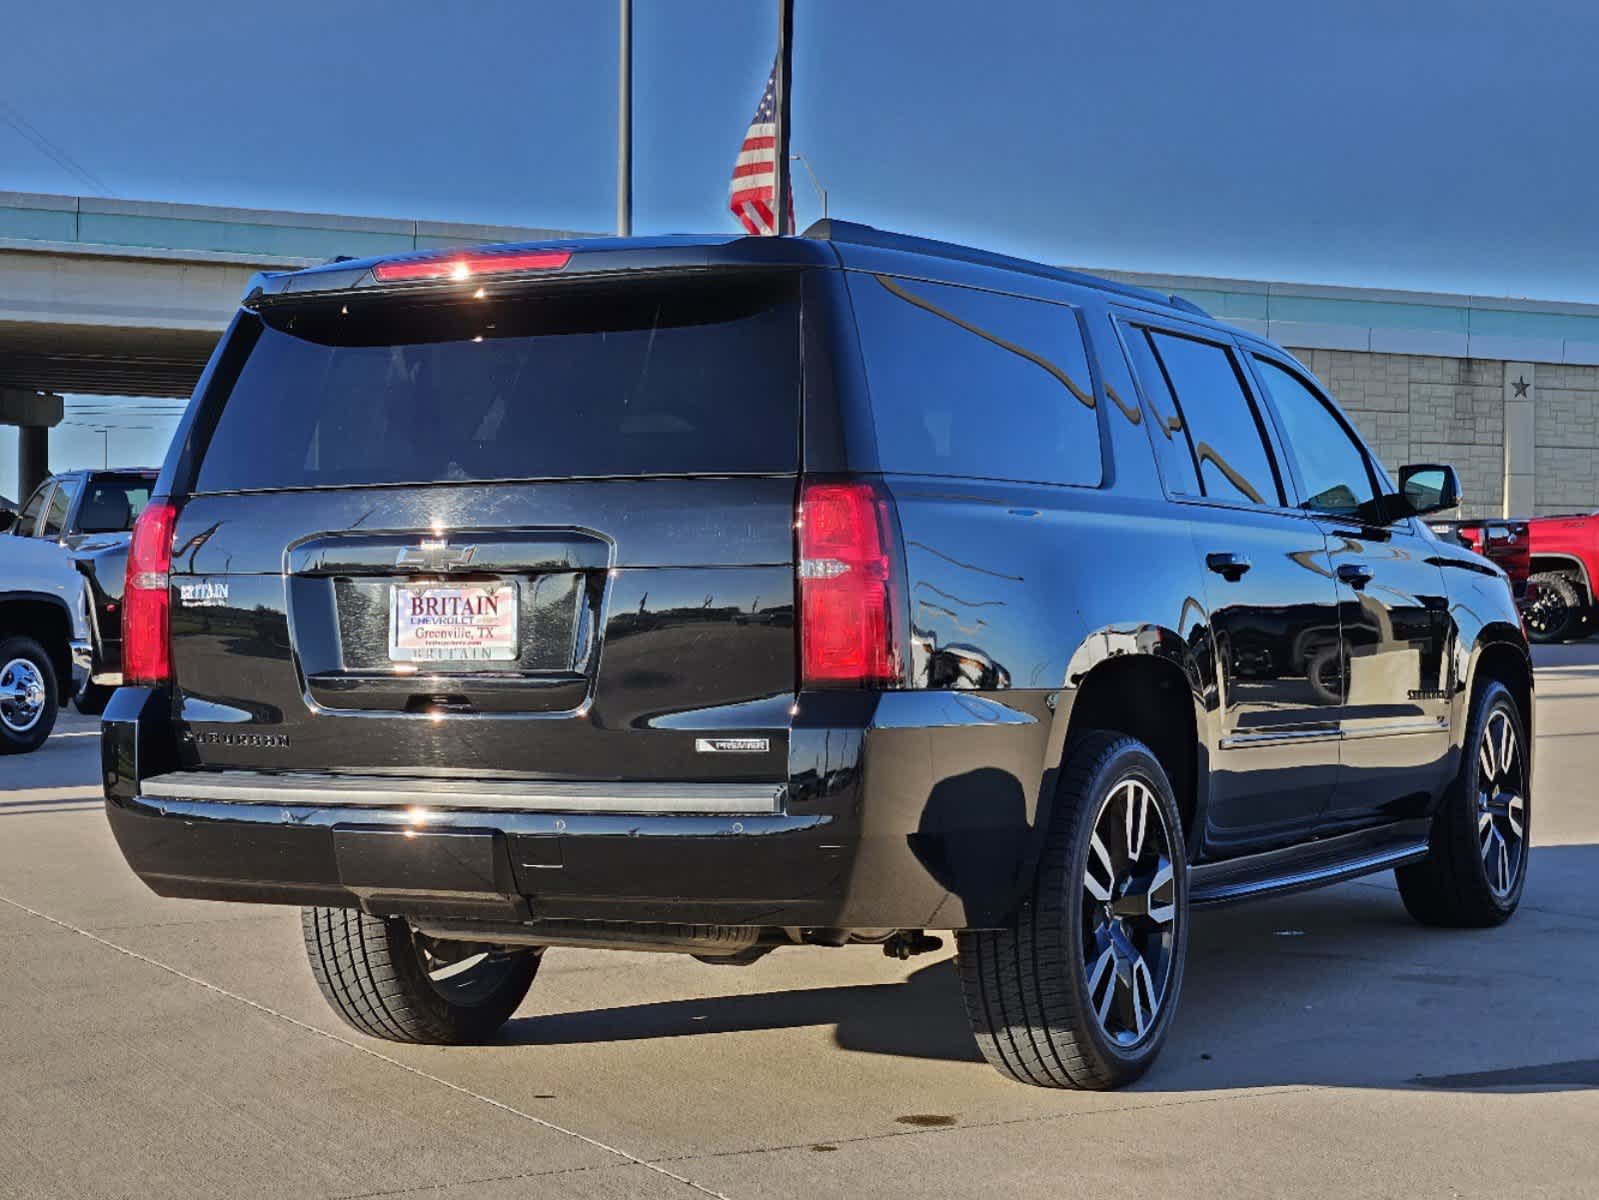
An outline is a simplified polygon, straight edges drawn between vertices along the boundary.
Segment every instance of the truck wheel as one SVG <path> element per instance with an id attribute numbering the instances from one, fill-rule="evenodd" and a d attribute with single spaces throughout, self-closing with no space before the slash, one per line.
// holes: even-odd
<path id="1" fill-rule="evenodd" d="M 53 729 L 58 713 L 58 685 L 51 659 L 42 646 L 31 637 L 18 635 L 0 638 L 0 754 L 27 753 L 42 745 Z"/>
<path id="2" fill-rule="evenodd" d="M 1524 612 L 1529 641 L 1540 644 L 1560 643 L 1576 635 L 1579 628 L 1582 602 L 1576 587 L 1567 576 L 1552 571 L 1531 575 L 1529 583 L 1538 585 L 1537 596 Z"/>
<path id="3" fill-rule="evenodd" d="M 1531 805 L 1528 747 L 1520 715 L 1509 691 L 1499 681 L 1489 681 L 1475 700 L 1459 773 L 1449 788 L 1433 824 L 1430 853 L 1425 860 L 1395 869 L 1400 895 L 1410 915 L 1423 924 L 1447 927 L 1488 927 L 1504 923 L 1516 909 L 1524 886 L 1528 856 Z"/>
<path id="4" fill-rule="evenodd" d="M 87 682 L 74 701 L 74 706 L 80 714 L 88 716 L 101 716 L 116 688 Z"/>
<path id="5" fill-rule="evenodd" d="M 1306 665 L 1306 675 L 1314 702 L 1325 705 L 1338 705 L 1344 702 L 1344 680 L 1348 672 L 1341 648 L 1336 644 L 1320 650 L 1311 655 Z"/>
<path id="6" fill-rule="evenodd" d="M 1072 737 L 1067 747 L 1051 825 L 1032 888 L 1009 927 L 957 933 L 957 963 L 968 1017 L 983 1055 L 1002 1075 L 1040 1086 L 1106 1089 L 1129 1083 L 1144 1073 L 1164 1043 L 1180 993 L 1187 937 L 1187 868 L 1179 817 L 1169 780 L 1153 753 L 1135 737 L 1096 731 Z"/>
<path id="7" fill-rule="evenodd" d="M 506 1022 L 524 999 L 538 968 L 542 950 L 506 950 L 486 945 L 438 941 L 417 933 L 403 919 L 375 917 L 356 910 L 317 907 L 302 909 L 302 928 L 313 975 L 328 1004 L 352 1027 L 373 1037 L 398 1042 L 453 1045 L 485 1042 Z"/>

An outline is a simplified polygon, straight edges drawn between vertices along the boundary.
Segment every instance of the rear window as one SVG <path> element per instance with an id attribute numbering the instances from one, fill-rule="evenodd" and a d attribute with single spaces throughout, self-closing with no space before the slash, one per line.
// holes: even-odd
<path id="1" fill-rule="evenodd" d="M 886 472 L 1097 486 L 1102 478 L 1099 426 L 1083 337 L 1075 310 L 1063 305 L 975 289 L 876 275 L 851 275 L 851 293 L 862 340 L 881 465 Z"/>
<path id="2" fill-rule="evenodd" d="M 631 282 L 625 287 L 580 291 L 565 288 L 473 299 L 363 298 L 357 293 L 267 311 L 239 322 L 233 377 L 218 380 L 205 400 L 215 422 L 194 484 L 197 492 L 453 481 L 693 474 L 774 474 L 798 470 L 800 366 L 797 284 L 791 279 L 720 279 L 693 283 Z"/>
<path id="3" fill-rule="evenodd" d="M 109 477 L 92 477 L 77 516 L 77 531 L 83 533 L 105 533 L 131 530 L 133 523 L 148 502 L 154 479 L 143 476 Z"/>

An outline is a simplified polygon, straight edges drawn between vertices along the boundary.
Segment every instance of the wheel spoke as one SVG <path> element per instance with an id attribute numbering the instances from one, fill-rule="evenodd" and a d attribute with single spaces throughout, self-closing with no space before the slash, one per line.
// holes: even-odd
<path id="1" fill-rule="evenodd" d="M 1518 838 L 1524 836 L 1524 820 L 1525 802 L 1519 794 L 1511 793 L 1506 800 L 1506 817 L 1511 833 Z"/>
<path id="2" fill-rule="evenodd" d="M 1498 761 L 1499 771 L 1502 776 L 1508 776 L 1511 770 L 1515 749 L 1513 734 L 1510 721 L 1502 712 L 1499 716 L 1500 738 Z"/>
<path id="3" fill-rule="evenodd" d="M 1106 1025 L 1117 987 L 1117 974 L 1115 970 L 1115 954 L 1112 946 L 1107 945 L 1101 953 L 1089 977 L 1088 988 L 1089 1000 L 1094 1006 L 1097 1017 L 1102 1027 Z M 1104 994 L 1096 1000 L 1102 986 Z"/>
<path id="4" fill-rule="evenodd" d="M 1169 861 L 1162 860 L 1145 895 L 1146 907 L 1145 916 L 1158 925 L 1166 925 L 1171 923 L 1175 916 L 1175 880 L 1173 866 Z"/>
<path id="5" fill-rule="evenodd" d="M 1482 844 L 1482 856 L 1490 884 L 1496 891 L 1503 891 L 1502 870 L 1504 839 L 1490 818 Z"/>
<path id="6" fill-rule="evenodd" d="M 1489 785 L 1496 775 L 1494 760 L 1494 750 L 1491 737 L 1485 736 L 1482 741 L 1479 754 L 1479 765 L 1481 769 L 1482 777 L 1480 782 L 1484 785 Z"/>
<path id="7" fill-rule="evenodd" d="M 1148 968 L 1142 957 L 1135 957 L 1131 963 L 1131 977 L 1129 982 L 1133 1006 L 1135 1036 L 1141 1039 L 1154 1015 L 1156 1004 L 1153 982 Z"/>
<path id="8" fill-rule="evenodd" d="M 454 977 L 472 969 L 484 961 L 489 957 L 487 952 L 479 952 L 428 971 L 428 977 L 435 982 L 440 982 Z M 435 961 L 430 954 L 429 961 Z"/>
<path id="9" fill-rule="evenodd" d="M 1112 898 L 1112 891 L 1116 876 L 1109 852 L 1096 831 L 1091 835 L 1090 846 L 1090 858 L 1084 873 L 1084 889 L 1099 902 L 1109 902 Z M 1103 881 L 1095 876 L 1095 859 L 1103 873 Z"/>
<path id="10" fill-rule="evenodd" d="M 1125 825 L 1128 857 L 1129 864 L 1136 863 L 1141 857 L 1149 819 L 1150 796 L 1147 790 L 1135 782 L 1130 782 L 1127 786 Z"/>

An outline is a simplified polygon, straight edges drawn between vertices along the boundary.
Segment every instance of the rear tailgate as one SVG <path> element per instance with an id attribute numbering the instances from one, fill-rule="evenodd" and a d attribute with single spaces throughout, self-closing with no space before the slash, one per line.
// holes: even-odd
<path id="1" fill-rule="evenodd" d="M 1473 520 L 1431 522 L 1434 532 L 1457 542 L 1487 558 L 1507 573 L 1518 595 L 1524 590 L 1530 573 L 1530 538 L 1528 522 L 1503 519 L 1482 518 Z"/>
<path id="2" fill-rule="evenodd" d="M 172 579 L 172 657 L 186 766 L 431 778 L 698 781 L 774 780 L 786 776 L 787 728 L 795 687 L 793 517 L 799 458 L 800 369 L 797 277 L 765 274 L 473 297 L 324 298 L 277 305 L 240 323 L 230 371 L 204 400 L 206 447 L 178 521 Z"/>

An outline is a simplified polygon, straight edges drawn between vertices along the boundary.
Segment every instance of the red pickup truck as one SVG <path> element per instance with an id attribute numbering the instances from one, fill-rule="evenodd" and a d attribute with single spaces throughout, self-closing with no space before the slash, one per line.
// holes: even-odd
<path id="1" fill-rule="evenodd" d="M 1530 583 L 1533 594 L 1524 609 L 1524 619 L 1530 640 L 1545 643 L 1569 641 L 1592 633 L 1599 614 L 1596 610 L 1595 580 L 1599 578 L 1599 512 L 1536 518 L 1526 523 L 1530 534 Z"/>

